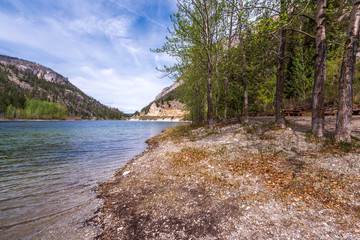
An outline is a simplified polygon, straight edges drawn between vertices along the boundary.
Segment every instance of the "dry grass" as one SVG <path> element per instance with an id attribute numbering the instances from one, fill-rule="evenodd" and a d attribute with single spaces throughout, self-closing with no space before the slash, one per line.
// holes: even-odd
<path id="1" fill-rule="evenodd" d="M 254 176 L 261 176 L 265 185 L 276 191 L 277 198 L 289 204 L 301 200 L 307 204 L 320 203 L 326 208 L 330 208 L 337 211 L 341 211 L 354 214 L 355 217 L 360 217 L 359 208 L 347 197 L 352 184 L 360 184 L 359 179 L 352 179 L 348 176 L 338 175 L 327 170 L 314 168 L 303 162 L 293 159 L 278 158 L 273 155 L 253 155 L 245 161 L 228 161 L 228 168 L 236 175 L 251 174 Z"/>
<path id="2" fill-rule="evenodd" d="M 189 141 L 195 141 L 212 135 L 216 132 L 211 129 L 204 127 L 204 125 L 196 124 L 187 124 L 189 125 L 184 125 L 175 127 L 170 129 L 166 129 L 160 134 L 148 140 L 147 141 L 148 144 L 157 143 L 167 141 L 172 141 L 178 143 L 179 141 L 183 141 L 185 139 Z M 200 128 L 200 132 L 196 132 L 196 130 L 199 130 Z"/>
<path id="3" fill-rule="evenodd" d="M 185 148 L 178 152 L 171 154 L 171 160 L 173 165 L 176 166 L 184 167 L 188 167 L 193 164 L 202 161 L 208 157 L 208 155 L 206 151 L 202 149 L 194 148 Z"/>

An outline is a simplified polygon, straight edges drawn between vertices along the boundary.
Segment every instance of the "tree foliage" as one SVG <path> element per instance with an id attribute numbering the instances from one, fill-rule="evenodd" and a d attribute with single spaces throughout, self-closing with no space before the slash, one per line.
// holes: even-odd
<path id="1" fill-rule="evenodd" d="M 354 2 L 347 0 L 327 0 L 326 9 L 316 18 L 318 10 L 318 1 L 312 0 L 271 0 L 249 1 L 235 0 L 178 0 L 178 12 L 171 17 L 173 27 L 163 48 L 155 50 L 159 52 L 165 52 L 177 59 L 177 63 L 173 66 L 162 70 L 185 83 L 180 88 L 180 94 L 190 113 L 192 120 L 197 121 L 208 121 L 212 118 L 223 119 L 243 114 L 246 107 L 244 93 L 248 96 L 250 114 L 275 114 L 276 99 L 279 98 L 278 112 L 280 118 L 284 109 L 289 108 L 300 108 L 310 113 L 312 107 L 314 82 L 316 71 L 315 66 L 320 60 L 316 58 L 315 28 L 321 20 L 325 19 L 320 26 L 326 26 L 326 38 L 322 38 L 321 46 L 326 52 L 326 67 L 325 72 L 320 75 L 326 77 L 325 90 L 319 89 L 324 96 L 324 100 L 319 109 L 323 110 L 336 108 L 338 101 L 338 85 L 345 42 L 347 34 L 346 29 L 350 21 L 350 13 Z M 360 105 L 359 91 L 354 91 L 354 105 Z M 354 84 L 356 88 L 360 73 L 356 71 Z"/>

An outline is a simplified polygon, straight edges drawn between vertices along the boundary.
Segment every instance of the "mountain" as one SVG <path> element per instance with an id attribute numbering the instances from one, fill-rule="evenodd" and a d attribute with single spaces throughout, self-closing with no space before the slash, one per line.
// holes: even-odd
<path id="1" fill-rule="evenodd" d="M 174 90 L 178 87 L 183 84 L 183 80 L 180 80 L 175 82 L 169 87 L 167 87 L 162 90 L 161 93 L 156 96 L 154 101 L 156 101 L 160 100 L 164 98 L 168 95 Z"/>
<path id="2" fill-rule="evenodd" d="M 51 69 L 35 63 L 12 57 L 0 55 L 0 119 L 6 118 L 49 119 L 64 119 L 68 118 L 79 119 L 121 119 L 126 115 L 117 109 L 108 107 L 93 98 L 88 96 L 71 83 L 68 79 L 57 73 Z"/>
<path id="3" fill-rule="evenodd" d="M 185 104 L 180 101 L 177 91 L 177 88 L 183 84 L 181 80 L 174 83 L 169 87 L 164 88 L 155 98 L 152 102 L 142 109 L 140 113 L 136 112 L 130 120 L 147 120 L 168 121 L 184 121 L 188 112 L 186 109 Z"/>

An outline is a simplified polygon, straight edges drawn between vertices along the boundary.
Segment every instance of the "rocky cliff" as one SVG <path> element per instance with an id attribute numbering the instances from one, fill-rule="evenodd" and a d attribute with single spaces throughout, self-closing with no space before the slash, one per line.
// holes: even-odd
<path id="1" fill-rule="evenodd" d="M 170 101 L 166 101 L 162 103 L 159 103 L 155 101 L 151 103 L 149 109 L 147 113 L 143 112 L 140 113 L 140 116 L 162 117 L 167 117 L 165 118 L 172 117 L 184 117 L 184 116 L 187 112 L 185 109 L 185 105 L 177 100 L 172 100 Z"/>
<path id="2" fill-rule="evenodd" d="M 168 95 L 174 90 L 178 87 L 183 84 L 183 80 L 180 80 L 175 82 L 169 87 L 167 87 L 162 90 L 160 94 L 157 95 L 154 100 L 155 102 L 164 98 Z"/>
<path id="3" fill-rule="evenodd" d="M 160 120 L 173 121 L 181 121 L 185 120 L 186 116 L 188 113 L 185 104 L 180 101 L 177 92 L 177 88 L 182 85 L 183 81 L 177 81 L 169 87 L 164 88 L 155 98 L 151 103 L 142 109 L 140 113 L 135 113 L 131 120 L 155 120 L 162 121 Z"/>

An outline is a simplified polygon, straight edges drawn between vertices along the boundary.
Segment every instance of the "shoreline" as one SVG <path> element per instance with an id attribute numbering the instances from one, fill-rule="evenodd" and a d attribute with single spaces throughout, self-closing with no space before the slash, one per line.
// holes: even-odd
<path id="1" fill-rule="evenodd" d="M 60 121 L 68 122 L 79 121 L 77 122 L 86 121 L 125 121 L 127 120 L 115 119 L 117 120 L 111 119 L 107 120 L 103 119 L 96 120 L 90 119 L 66 119 L 62 120 L 56 119 L 20 119 L 0 119 L 0 122 L 62 122 Z"/>
<path id="2" fill-rule="evenodd" d="M 157 136 L 147 141 L 148 147 L 139 155 L 135 157 L 117 172 L 113 178 L 99 186 L 98 192 L 104 203 L 97 217 L 102 229 L 98 237 L 102 239 L 226 239 L 252 238 L 265 239 L 291 238 L 295 239 L 312 238 L 360 238 L 359 216 L 356 204 L 360 199 L 355 190 L 360 186 L 360 151 L 355 149 L 347 153 L 339 153 L 335 148 L 325 149 L 321 142 L 307 142 L 305 135 L 308 128 L 309 118 L 303 118 L 289 118 L 293 127 L 282 130 L 275 129 L 269 125 L 269 118 L 252 118 L 249 126 L 238 123 L 216 125 L 213 129 L 188 125 L 178 128 L 165 130 Z M 327 187 L 323 190 L 316 187 L 323 184 L 331 189 L 329 194 Z M 327 176 L 319 179 L 317 173 Z M 295 178 L 296 182 L 292 183 L 290 178 Z M 313 191 L 308 192 L 303 185 Z M 333 188 L 334 180 L 338 184 Z M 331 127 L 326 129 L 331 132 Z M 313 155 L 317 156 L 315 161 Z"/>
<path id="3" fill-rule="evenodd" d="M 107 120 L 103 119 L 96 120 L 90 119 L 66 119 L 62 120 L 56 119 L 0 119 L 0 122 L 46 122 L 46 121 L 50 122 L 69 121 L 129 121 L 138 122 L 136 121 L 145 122 L 162 122 L 181 123 L 191 123 L 191 121 L 176 119 L 164 118 L 166 119 L 149 120 L 129 119 L 115 119 L 117 120 L 111 119 Z"/>
<path id="4" fill-rule="evenodd" d="M 187 123 L 191 123 L 191 121 L 186 120 L 182 120 L 179 118 L 160 118 L 162 119 L 158 118 L 160 119 L 147 120 L 133 119 L 129 119 L 126 121 L 134 121 L 151 122 L 172 122 Z"/>
<path id="5" fill-rule="evenodd" d="M 81 120 L 57 120 L 53 119 L 49 120 L 41 119 L 0 119 L 0 122 L 40 122 L 51 121 L 55 122 L 64 121 L 83 121 Z"/>
<path id="6" fill-rule="evenodd" d="M 83 121 L 87 119 L 77 119 L 73 118 L 63 119 L 8 119 L 2 118 L 1 117 L 0 122 L 34 122 L 51 121 L 56 121 L 54 122 L 61 121 Z M 88 119 L 89 121 L 91 120 L 89 119 Z"/>

